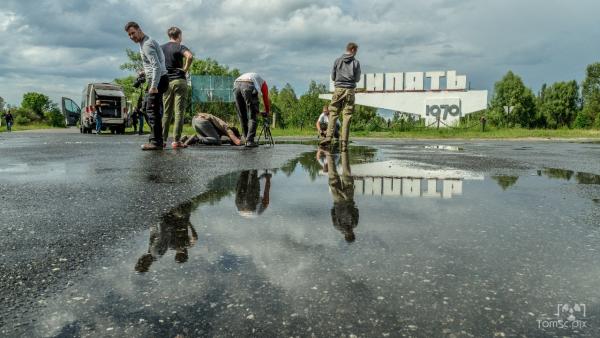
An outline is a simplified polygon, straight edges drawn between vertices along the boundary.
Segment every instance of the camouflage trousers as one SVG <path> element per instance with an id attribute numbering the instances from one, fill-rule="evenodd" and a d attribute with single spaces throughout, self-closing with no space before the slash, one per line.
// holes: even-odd
<path id="1" fill-rule="evenodd" d="M 348 143 L 352 114 L 354 110 L 355 96 L 355 88 L 335 88 L 329 108 L 329 122 L 327 130 L 326 139 L 327 140 L 331 141 L 333 137 L 337 121 L 340 116 L 340 112 L 342 115 L 342 126 L 340 138 L 342 145 L 347 145 Z"/>

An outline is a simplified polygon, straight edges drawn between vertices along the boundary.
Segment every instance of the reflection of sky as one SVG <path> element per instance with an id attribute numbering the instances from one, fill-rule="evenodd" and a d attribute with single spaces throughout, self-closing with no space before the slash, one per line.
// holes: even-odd
<path id="1" fill-rule="evenodd" d="M 190 251 L 190 260 L 184 264 L 175 264 L 173 250 L 153 264 L 150 273 L 140 275 L 133 272 L 134 261 L 147 250 L 148 234 L 140 235 L 129 243 L 116 243 L 114 253 L 99 261 L 99 266 L 86 278 L 76 281 L 62 294 L 50 299 L 37 327 L 41 335 L 69 331 L 68 324 L 99 336 L 104 334 L 173 335 L 186 332 L 190 335 L 247 335 L 260 332 L 264 335 L 376 335 L 418 332 L 425 336 L 437 335 L 445 329 L 455 332 L 465 330 L 477 336 L 493 336 L 495 331 L 518 332 L 536 329 L 536 320 L 551 316 L 556 304 L 568 300 L 597 305 L 600 298 L 598 259 L 600 239 L 594 223 L 593 202 L 577 197 L 572 183 L 535 176 L 520 178 L 517 184 L 505 191 L 492 180 L 464 181 L 464 194 L 449 200 L 354 195 L 360 214 L 355 243 L 347 244 L 339 231 L 332 226 L 330 211 L 332 204 L 326 177 L 319 177 L 313 182 L 299 166 L 288 178 L 281 172 L 273 175 L 269 208 L 259 217 L 251 219 L 240 218 L 235 206 L 235 196 L 228 196 L 213 205 L 202 205 L 192 213 L 191 220 L 199 235 L 199 241 Z M 507 324 L 498 328 L 495 323 L 501 315 Z"/>

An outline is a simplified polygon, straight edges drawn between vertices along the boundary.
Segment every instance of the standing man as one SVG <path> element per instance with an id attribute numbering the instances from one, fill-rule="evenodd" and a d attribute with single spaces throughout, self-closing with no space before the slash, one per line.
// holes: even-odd
<path id="1" fill-rule="evenodd" d="M 341 138 L 341 150 L 347 149 L 349 136 L 351 119 L 354 108 L 356 83 L 360 81 L 361 70 L 359 61 L 355 59 L 358 49 L 358 44 L 351 42 L 347 44 L 346 51 L 341 57 L 335 60 L 330 78 L 335 82 L 335 88 L 329 109 L 330 115 L 326 136 L 320 143 L 321 146 L 328 147 L 331 143 L 335 126 L 337 122 L 340 111 L 343 115 Z"/>
<path id="2" fill-rule="evenodd" d="M 9 109 L 4 115 L 4 118 L 6 122 L 7 131 L 10 132 L 12 131 L 12 127 L 14 119 L 13 120 L 13 116 L 10 111 Z"/>
<path id="3" fill-rule="evenodd" d="M 163 141 L 167 142 L 170 126 L 173 122 L 174 117 L 174 141 L 172 144 L 172 148 L 181 148 L 185 147 L 180 140 L 182 132 L 184 120 L 184 112 L 186 104 L 187 85 L 186 74 L 191 66 L 193 57 L 191 51 L 185 46 L 181 44 L 182 40 L 182 31 L 176 27 L 170 27 L 167 32 L 170 41 L 161 47 L 165 57 L 165 63 L 169 80 L 169 85 L 168 89 L 164 95 L 164 109 L 165 113 L 162 120 L 163 128 Z"/>
<path id="4" fill-rule="evenodd" d="M 145 75 L 148 82 L 148 93 L 146 105 L 146 111 L 148 115 L 148 123 L 151 128 L 151 135 L 148 143 L 142 145 L 142 150 L 162 150 L 163 146 L 162 123 L 161 123 L 163 103 L 162 95 L 167 91 L 169 84 L 163 51 L 158 43 L 145 34 L 137 23 L 130 22 L 125 25 L 125 30 L 132 41 L 139 44 Z"/>
<path id="5" fill-rule="evenodd" d="M 260 90 L 265 108 L 264 117 L 268 116 L 270 111 L 270 103 L 268 95 L 268 86 L 265 80 L 257 73 L 245 73 L 236 79 L 234 85 L 234 95 L 236 108 L 243 132 L 246 147 L 257 147 L 258 145 L 254 140 L 256 134 L 257 124 L 257 116 L 259 112 L 259 103 L 258 94 Z"/>
<path id="6" fill-rule="evenodd" d="M 101 101 L 96 99 L 95 103 L 94 112 L 93 116 L 95 121 L 96 129 L 96 133 L 97 135 L 101 134 L 102 126 L 102 119 L 101 112 L 102 114 L 101 107 Z"/>

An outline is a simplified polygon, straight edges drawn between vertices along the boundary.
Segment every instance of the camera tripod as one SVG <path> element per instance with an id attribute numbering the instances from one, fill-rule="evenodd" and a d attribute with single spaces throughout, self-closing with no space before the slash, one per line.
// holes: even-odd
<path id="1" fill-rule="evenodd" d="M 268 117 L 264 117 L 263 120 L 263 124 L 258 137 L 258 143 L 260 144 L 261 139 L 264 135 L 264 144 L 268 145 L 269 146 L 273 146 L 275 145 L 273 137 L 271 133 L 270 124 L 270 120 Z"/>

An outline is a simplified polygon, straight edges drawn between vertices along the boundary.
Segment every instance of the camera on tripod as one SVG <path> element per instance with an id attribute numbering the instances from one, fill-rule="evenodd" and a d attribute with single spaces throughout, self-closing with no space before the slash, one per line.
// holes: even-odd
<path id="1" fill-rule="evenodd" d="M 145 73 L 139 73 L 138 76 L 135 81 L 133 85 L 134 88 L 139 88 L 146 82 L 146 78 Z"/>

